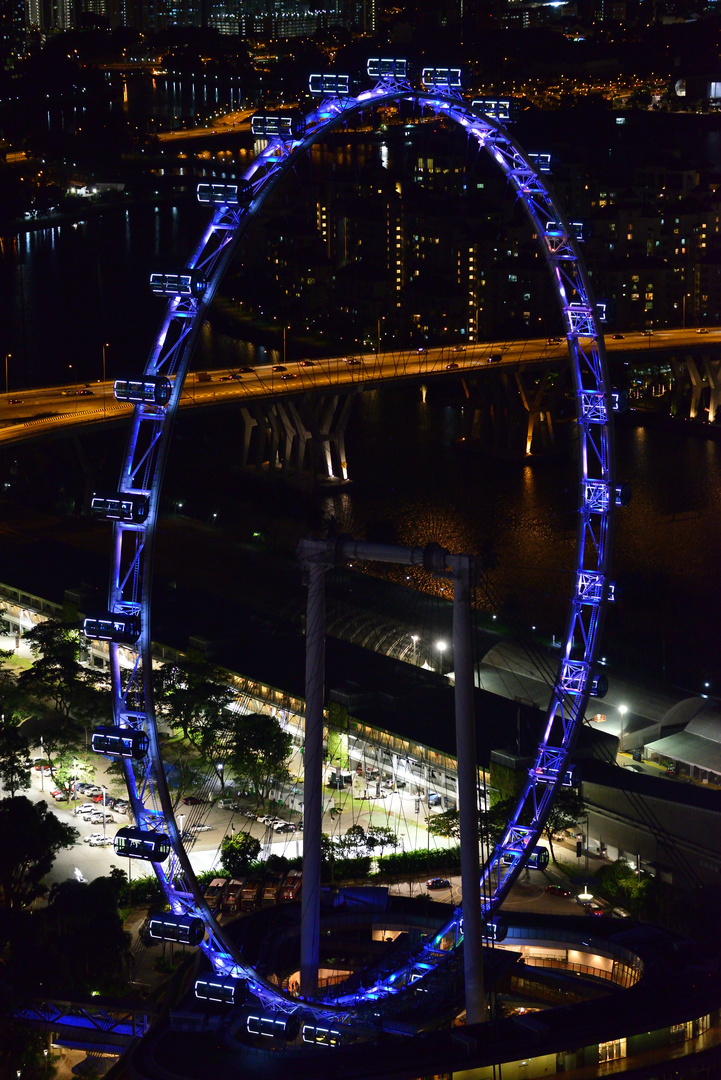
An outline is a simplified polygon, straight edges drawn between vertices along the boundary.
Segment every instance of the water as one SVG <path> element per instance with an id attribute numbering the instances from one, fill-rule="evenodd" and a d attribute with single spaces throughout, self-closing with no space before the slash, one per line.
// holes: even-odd
<path id="1" fill-rule="evenodd" d="M 196 443 L 174 446 L 178 462 L 198 458 L 195 470 L 182 475 L 170 468 L 168 492 L 182 491 L 188 499 L 186 511 L 206 521 L 213 511 L 234 530 L 247 530 L 259 524 L 271 541 L 288 549 L 322 517 L 334 517 L 343 530 L 368 539 L 392 538 L 403 544 L 441 543 L 456 551 L 484 552 L 493 561 L 491 605 L 513 613 L 522 625 L 560 633 L 566 599 L 572 586 L 576 485 L 575 464 L 571 456 L 523 462 L 503 462 L 457 449 L 464 404 L 460 394 L 432 391 L 423 405 L 417 388 L 389 387 L 362 395 L 348 432 L 348 455 L 353 485 L 341 493 L 313 500 L 262 493 L 234 473 L 230 478 L 216 460 L 223 424 L 212 421 L 205 437 L 208 459 Z M 629 413 L 618 424 L 618 474 L 634 488 L 632 506 L 619 513 L 613 568 L 623 595 L 609 616 L 603 647 L 609 659 L 696 690 L 720 681 L 715 638 L 721 595 L 717 558 L 721 536 L 721 450 L 719 443 L 672 421 Z M 147 273 L 159 259 L 176 266 L 193 246 L 207 213 L 194 205 L 172 206 L 120 208 L 86 221 L 14 236 L 0 243 L 0 287 L 11 302 L 9 317 L 0 324 L 0 348 L 11 355 L 8 366 L 9 388 L 101 378 L 104 341 L 108 377 L 142 368 L 163 308 L 147 290 Z M 240 355 L 239 347 L 225 339 L 221 347 Z M 217 356 L 220 337 L 207 346 Z"/>

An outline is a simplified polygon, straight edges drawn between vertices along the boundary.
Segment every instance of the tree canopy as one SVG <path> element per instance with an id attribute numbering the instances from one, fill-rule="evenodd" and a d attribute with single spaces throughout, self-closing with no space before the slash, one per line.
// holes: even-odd
<path id="1" fill-rule="evenodd" d="M 257 714 L 236 717 L 230 761 L 234 774 L 248 782 L 252 787 L 260 804 L 265 802 L 273 786 L 279 786 L 288 780 L 290 776 L 287 764 L 292 748 L 292 736 L 284 731 L 276 718 Z"/>
<path id="2" fill-rule="evenodd" d="M 0 800 L 0 835 L 2 839 L 0 846 L 0 912 L 9 912 L 27 907 L 34 900 L 46 892 L 43 880 L 50 870 L 59 851 L 72 846 L 79 835 L 76 829 L 60 821 L 44 802 L 32 802 L 24 796 Z"/>
<path id="3" fill-rule="evenodd" d="M 241 831 L 225 837 L 222 842 L 220 860 L 223 870 L 233 878 L 241 878 L 248 870 L 250 863 L 256 859 L 261 849 L 261 842 L 246 832 Z"/>

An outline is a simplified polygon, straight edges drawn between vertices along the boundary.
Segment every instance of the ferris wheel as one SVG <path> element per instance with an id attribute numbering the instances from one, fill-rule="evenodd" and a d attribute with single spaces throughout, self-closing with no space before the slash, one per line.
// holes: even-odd
<path id="1" fill-rule="evenodd" d="M 565 326 L 572 376 L 577 432 L 578 492 L 575 568 L 559 662 L 536 755 L 505 832 L 482 871 L 481 889 L 484 916 L 490 923 L 523 867 L 541 858 L 537 844 L 557 792 L 569 780 L 570 757 L 590 694 L 602 694 L 604 678 L 595 667 L 605 608 L 614 595 L 609 573 L 615 508 L 628 500 L 628 490 L 614 478 L 613 411 L 619 406 L 609 381 L 597 313 L 575 235 L 543 176 L 543 162 L 529 160 L 498 118 L 498 105 L 464 101 L 458 68 L 424 68 L 420 90 L 410 84 L 405 60 L 369 59 L 367 73 L 375 85 L 358 93 L 346 74 L 313 75 L 309 87 L 322 100 L 307 116 L 295 110 L 254 114 L 250 130 L 267 143 L 241 178 L 231 183 L 200 183 L 197 198 L 212 209 L 212 218 L 184 268 L 151 275 L 152 290 L 167 299 L 166 312 L 143 372 L 115 381 L 115 397 L 135 406 L 117 491 L 93 497 L 93 512 L 113 525 L 112 563 L 107 611 L 85 621 L 85 635 L 109 642 L 114 723 L 93 733 L 93 750 L 122 761 L 135 824 L 117 831 L 115 853 L 151 864 L 167 898 L 171 912 L 157 918 L 150 930 L 155 938 L 199 946 L 209 959 L 214 974 L 196 985 L 197 996 L 236 1005 L 252 1000 L 267 1017 L 274 1033 L 293 1038 L 298 1029 L 298 1003 L 261 976 L 244 960 L 204 899 L 182 841 L 166 781 L 153 700 L 151 641 L 151 590 L 154 544 L 161 490 L 175 413 L 207 310 L 245 232 L 275 188 L 313 144 L 354 115 L 403 102 L 424 117 L 441 118 L 461 129 L 502 170 L 522 205 L 544 257 Z M 348 1015 L 368 991 L 360 990 L 351 999 L 304 1001 L 302 1008 L 327 1040 L 328 1022 Z M 385 993 L 396 993 L 424 972 L 412 963 L 383 979 Z M 429 956 L 444 938 L 457 948 L 463 941 L 462 913 L 457 912 L 429 946 Z"/>

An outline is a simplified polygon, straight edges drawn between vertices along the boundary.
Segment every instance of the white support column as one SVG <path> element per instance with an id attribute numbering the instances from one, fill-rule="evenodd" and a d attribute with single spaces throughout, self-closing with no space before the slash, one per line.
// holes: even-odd
<path id="1" fill-rule="evenodd" d="M 471 600 L 470 593 L 471 557 L 466 555 L 451 555 L 448 559 L 453 571 L 454 593 L 453 620 L 453 646 L 454 652 L 458 803 L 460 819 L 464 970 L 467 1024 L 482 1023 L 486 1018 L 482 942 L 482 920 L 480 898 L 480 881 L 476 742 L 474 706 L 474 685 L 471 640 Z"/>
<path id="2" fill-rule="evenodd" d="M 299 553 L 308 584 L 306 631 L 306 699 L 304 759 L 303 870 L 301 905 L 301 960 L 300 973 L 301 995 L 314 996 L 317 990 L 319 955 L 322 810 L 323 713 L 324 699 L 325 631 L 325 575 L 327 562 L 325 552 L 313 551 L 313 542 L 300 541 Z"/>

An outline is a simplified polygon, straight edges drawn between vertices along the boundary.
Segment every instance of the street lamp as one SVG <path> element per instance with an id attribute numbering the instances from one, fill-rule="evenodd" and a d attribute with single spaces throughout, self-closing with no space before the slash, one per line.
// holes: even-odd
<path id="1" fill-rule="evenodd" d="M 439 669 L 442 673 L 443 661 L 443 656 L 447 648 L 447 644 L 444 640 L 440 640 L 436 642 L 436 647 L 440 655 L 439 664 Z"/>
<path id="2" fill-rule="evenodd" d="M 182 841 L 183 836 L 185 817 L 185 815 L 181 814 L 178 816 L 178 820 L 179 834 Z"/>
<path id="3" fill-rule="evenodd" d="M 5 364 L 6 386 L 6 395 L 8 392 L 8 362 L 12 355 L 11 353 L 5 353 Z"/>
<path id="4" fill-rule="evenodd" d="M 624 704 L 618 705 L 618 711 L 621 717 L 621 730 L 620 737 L 619 752 L 623 752 L 624 728 L 624 717 L 628 711 L 628 707 Z"/>
<path id="5" fill-rule="evenodd" d="M 419 635 L 411 635 L 411 639 L 413 646 L 413 664 L 417 666 L 417 644 L 419 640 Z"/>
<path id="6" fill-rule="evenodd" d="M 41 766 L 40 764 L 41 780 L 41 792 L 44 792 L 44 771 L 45 767 L 44 760 L 44 756 L 43 737 L 40 735 Z"/>
<path id="7" fill-rule="evenodd" d="M 77 817 L 77 775 L 76 760 L 74 757 L 73 762 L 73 780 L 74 802 L 74 809 Z"/>
<path id="8" fill-rule="evenodd" d="M 106 834 L 106 796 L 107 790 L 105 786 L 101 784 L 102 788 L 102 802 L 103 824 L 103 836 L 105 840 Z"/>

